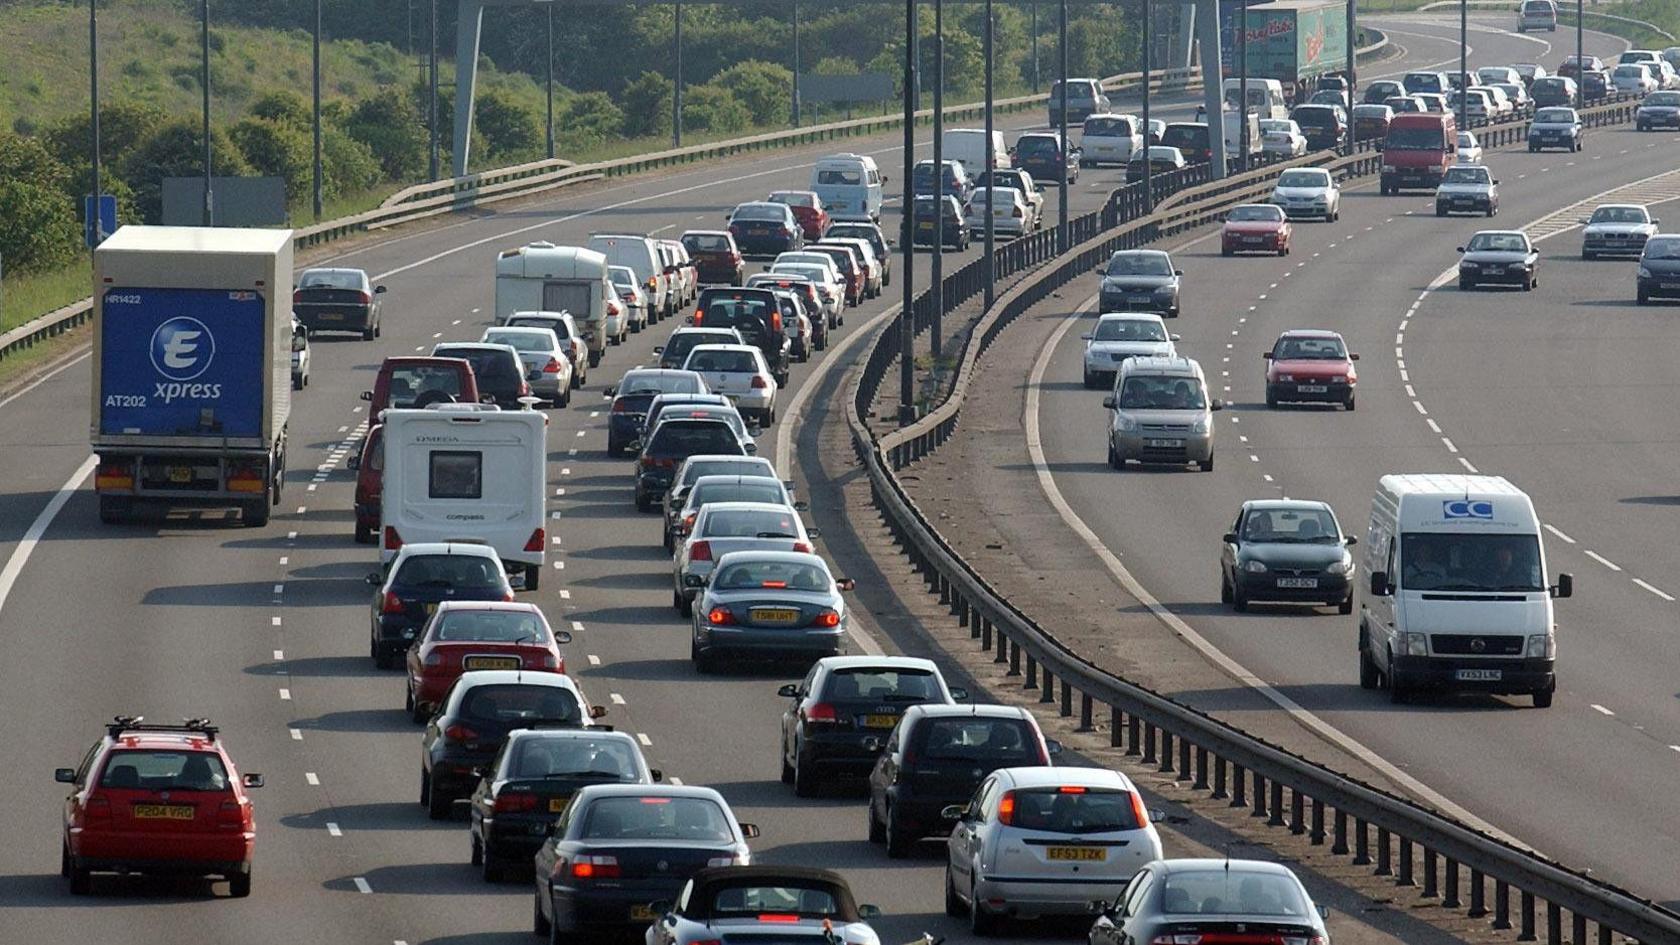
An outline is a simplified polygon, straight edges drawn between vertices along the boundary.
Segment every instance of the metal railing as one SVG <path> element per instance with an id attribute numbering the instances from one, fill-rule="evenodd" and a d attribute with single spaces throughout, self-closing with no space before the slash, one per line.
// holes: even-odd
<path id="1" fill-rule="evenodd" d="M 1500 929 L 1517 928 L 1520 940 L 1534 940 L 1543 914 L 1546 945 L 1563 945 L 1566 913 L 1572 945 L 1587 945 L 1589 925 L 1602 945 L 1620 935 L 1647 945 L 1680 944 L 1680 915 L 1600 880 L 1320 765 L 1097 667 L 1037 624 L 958 555 L 905 491 L 895 472 L 935 449 L 954 432 L 977 360 L 1005 327 L 1049 294 L 1088 273 L 1116 249 L 1129 248 L 1206 223 L 1238 204 L 1265 195 L 1282 169 L 1321 165 L 1343 180 L 1379 174 L 1382 155 L 1367 147 L 1344 157 L 1326 151 L 1211 182 L 1193 182 L 1188 172 L 1156 207 L 1146 208 L 1130 188 L 1120 188 L 1108 203 L 1118 220 L 1003 292 L 970 332 L 956 378 L 943 402 L 912 424 L 877 437 L 868 424 L 877 395 L 898 354 L 897 319 L 884 328 L 865 360 L 845 410 L 853 444 L 869 478 L 873 501 L 912 566 L 993 661 L 1064 718 L 1077 717 L 1080 731 L 1096 731 L 1100 714 L 1113 746 L 1234 807 L 1249 807 L 1270 826 L 1285 828 L 1406 887 L 1422 886 L 1421 895 Z M 1628 121 L 1633 105 L 1614 103 L 1587 110 L 1583 117 L 1592 125 Z M 1492 141 L 1511 144 L 1526 132 L 1526 121 L 1486 129 Z M 946 280 L 948 307 L 968 284 L 967 265 Z M 911 306 L 918 332 L 932 313 L 926 293 Z M 1029 249 L 1013 262 L 1028 267 L 1039 254 Z M 1053 233 L 1037 237 L 1056 246 Z"/>

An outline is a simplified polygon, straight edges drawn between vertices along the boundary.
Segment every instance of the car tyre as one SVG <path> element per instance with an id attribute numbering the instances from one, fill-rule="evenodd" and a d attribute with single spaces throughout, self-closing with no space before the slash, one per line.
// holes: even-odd
<path id="1" fill-rule="evenodd" d="M 417 703 L 413 689 L 411 684 L 405 686 L 405 709 L 413 722 L 420 723 L 427 721 L 427 716 L 424 712 L 421 704 Z"/>
<path id="2" fill-rule="evenodd" d="M 535 591 L 539 588 L 542 566 L 540 563 L 533 563 L 524 565 L 524 590 L 529 591 Z"/>
<path id="3" fill-rule="evenodd" d="M 1233 583 L 1231 604 L 1234 610 L 1240 613 L 1247 612 L 1249 608 L 1249 600 L 1247 595 L 1241 586 L 1240 582 Z"/>
<path id="4" fill-rule="evenodd" d="M 1230 257 L 1234 255 L 1234 251 L 1228 247 L 1222 247 L 1221 252 L 1222 256 L 1226 257 Z"/>
<path id="5" fill-rule="evenodd" d="M 1098 385 L 1096 381 L 1096 377 L 1087 369 L 1082 372 L 1083 387 L 1086 389 L 1095 389 Z"/>
<path id="6" fill-rule="evenodd" d="M 876 806 L 872 798 L 866 806 L 867 834 L 868 842 L 875 844 L 885 843 L 886 837 L 885 825 L 876 817 Z"/>
<path id="7" fill-rule="evenodd" d="M 470 847 L 469 860 L 470 864 L 475 867 L 482 866 L 484 859 L 484 849 L 477 837 L 469 835 L 469 841 Z"/>
<path id="8" fill-rule="evenodd" d="M 1199 462 L 1199 467 L 1202 472 L 1211 472 L 1214 468 L 1214 458 L 1211 453 L 1207 459 Z"/>
<path id="9" fill-rule="evenodd" d="M 884 840 L 888 857 L 892 859 L 903 859 L 908 856 L 914 843 L 913 839 L 905 836 L 903 832 L 897 828 L 892 808 L 888 807 L 884 832 Z"/>
<path id="10" fill-rule="evenodd" d="M 972 935 L 977 938 L 989 937 L 995 932 L 998 922 L 997 918 L 986 912 L 982 909 L 971 885 L 970 905 L 968 910 L 970 930 Z"/>
<path id="11" fill-rule="evenodd" d="M 372 527 L 357 523 L 354 532 L 354 542 L 357 544 L 369 544 L 373 543 L 374 536 Z"/>
<path id="12" fill-rule="evenodd" d="M 551 924 L 547 916 L 543 913 L 539 894 L 533 896 L 532 928 L 533 934 L 540 936 L 548 936 L 551 932 Z"/>
<path id="13" fill-rule="evenodd" d="M 1266 396 L 1266 406 L 1270 409 L 1275 409 L 1278 405 L 1278 400 L 1274 392 L 1268 389 Z"/>
<path id="14" fill-rule="evenodd" d="M 1438 217 L 1443 217 L 1447 216 L 1447 211 L 1445 207 L 1438 204 L 1435 208 L 1435 215 Z"/>
<path id="15" fill-rule="evenodd" d="M 371 341 L 375 339 L 376 335 L 376 329 L 373 327 L 368 327 L 362 331 L 361 336 L 363 341 Z"/>
<path id="16" fill-rule="evenodd" d="M 1346 400 L 1344 405 L 1346 410 L 1350 412 L 1354 411 L 1356 408 L 1356 395 L 1350 394 Z"/>
<path id="17" fill-rule="evenodd" d="M 248 866 L 246 871 L 228 876 L 230 897 L 235 898 L 248 898 L 251 891 L 252 875 Z"/>
<path id="18" fill-rule="evenodd" d="M 961 918 L 967 914 L 967 907 L 957 895 L 954 886 L 954 880 L 948 863 L 945 872 L 945 913 L 948 917 Z"/>
<path id="19" fill-rule="evenodd" d="M 91 894 L 91 870 L 81 866 L 75 859 L 71 857 L 68 867 L 69 890 L 72 895 L 79 896 L 85 896 Z"/>
<path id="20" fill-rule="evenodd" d="M 1583 249 L 1581 253 L 1581 257 L 1583 260 L 1590 261 L 1596 259 L 1596 253 Z"/>
<path id="21" fill-rule="evenodd" d="M 714 671 L 715 665 L 710 657 L 702 653 L 695 642 L 691 638 L 691 661 L 697 673 L 704 675 L 709 675 Z"/>
<path id="22" fill-rule="evenodd" d="M 492 854 L 487 846 L 481 850 L 481 876 L 486 884 L 496 884 L 502 882 L 504 875 L 504 866 Z"/>
<path id="23" fill-rule="evenodd" d="M 1124 470 L 1125 466 L 1124 460 L 1110 442 L 1107 459 L 1110 468 L 1118 471 Z"/>
<path id="24" fill-rule="evenodd" d="M 1650 301 L 1648 293 L 1641 291 L 1637 294 L 1636 303 L 1639 305 L 1648 305 Z"/>
<path id="25" fill-rule="evenodd" d="M 1536 690 L 1531 694 L 1534 708 L 1549 708 L 1553 703 L 1553 699 L 1555 691 L 1555 686 L 1544 690 Z"/>
<path id="26" fill-rule="evenodd" d="M 793 786 L 795 797 L 812 797 L 816 795 L 819 786 L 813 779 L 807 765 L 800 762 L 796 753 L 793 765 Z"/>
<path id="27" fill-rule="evenodd" d="M 1374 690 L 1378 688 L 1381 678 L 1381 674 L 1362 641 L 1358 649 L 1359 673 L 1359 684 L 1361 689 Z"/>
<path id="28" fill-rule="evenodd" d="M 638 512 L 645 513 L 652 510 L 651 500 L 645 495 L 638 493 L 635 497 L 635 507 Z"/>
<path id="29" fill-rule="evenodd" d="M 1220 601 L 1224 604 L 1230 604 L 1233 600 L 1233 594 L 1231 585 L 1222 568 L 1220 579 Z"/>
<path id="30" fill-rule="evenodd" d="M 1354 600 L 1351 592 L 1337 604 L 1339 614 L 1346 615 L 1350 615 L 1353 611 L 1353 606 Z"/>
<path id="31" fill-rule="evenodd" d="M 452 800 L 441 793 L 435 779 L 426 774 L 424 783 L 423 802 L 427 809 L 428 818 L 432 820 L 447 820 L 452 810 Z"/>

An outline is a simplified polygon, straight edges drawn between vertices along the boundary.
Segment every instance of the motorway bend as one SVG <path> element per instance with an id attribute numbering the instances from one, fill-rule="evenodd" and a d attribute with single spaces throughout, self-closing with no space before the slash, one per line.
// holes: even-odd
<path id="1" fill-rule="evenodd" d="M 1674 418 L 1680 411 L 1680 327 L 1671 308 L 1633 304 L 1634 261 L 1581 261 L 1579 228 L 1545 239 L 1537 291 L 1425 289 L 1457 261 L 1455 249 L 1479 229 L 1517 227 L 1622 185 L 1674 170 L 1680 136 L 1637 133 L 1630 125 L 1591 133 L 1583 154 L 1490 151 L 1485 161 L 1501 181 L 1498 217 L 1436 219 L 1432 195 L 1378 196 L 1374 180 L 1346 192 L 1340 223 L 1298 222 L 1289 258 L 1221 258 L 1216 241 L 1200 242 L 1174 257 L 1186 274 L 1180 350 L 1202 362 L 1213 394 L 1230 403 L 1218 423 L 1216 471 L 1115 474 L 1104 465 L 1102 394 L 1080 389 L 1081 320 L 1061 337 L 1040 388 L 1045 460 L 1072 509 L 1161 601 L 1224 651 L 1306 708 L 1491 824 L 1563 862 L 1666 902 L 1680 901 L 1680 809 L 1667 789 L 1680 765 L 1680 711 L 1672 669 L 1680 554 L 1673 542 L 1680 511 L 1673 484 Z M 1560 693 L 1553 709 L 1535 710 L 1526 698 L 1428 697 L 1403 707 L 1356 685 L 1356 617 L 1296 607 L 1257 606 L 1244 615 L 1218 604 L 1218 544 L 1245 499 L 1283 496 L 1329 500 L 1349 532 L 1362 538 L 1374 483 L 1385 472 L 1467 471 L 1506 475 L 1531 494 L 1545 523 L 1550 570 L 1576 574 L 1576 597 L 1558 605 Z M 1340 330 L 1361 358 L 1359 408 L 1265 409 L 1262 355 L 1281 331 L 1304 326 Z M 1258 695 L 1236 687 L 1178 695 L 1209 711 L 1259 704 Z M 1672 178 L 1613 199 L 1680 199 Z M 1471 64 L 1498 64 L 1507 40 L 1487 38 Z M 1606 56 L 1621 47 L 1608 37 L 1594 37 L 1587 50 Z M 1680 204 L 1654 207 L 1654 213 L 1680 220 Z M 1068 297 L 1091 301 L 1094 280 Z"/>
<path id="2" fill-rule="evenodd" d="M 365 647 L 370 549 L 351 543 L 351 476 L 342 467 L 343 448 L 367 420 L 357 393 L 368 387 L 381 356 L 425 351 L 437 340 L 475 339 L 490 317 L 492 260 L 498 250 L 533 239 L 580 243 L 590 230 L 623 229 L 674 236 L 686 228 L 717 227 L 732 205 L 780 187 L 803 187 L 813 158 L 842 148 L 874 153 L 897 182 L 899 136 L 890 134 L 576 190 L 359 248 L 340 258 L 387 283 L 385 336 L 378 344 L 322 339 L 314 348 L 313 384 L 295 400 L 287 485 L 278 513 L 264 529 L 245 529 L 214 514 L 182 514 L 118 528 L 100 527 L 85 476 L 89 362 L 80 359 L 5 404 L 0 434 L 0 690 L 6 694 L 0 733 L 14 761 L 0 772 L 0 828 L 15 839 L 0 852 L 0 941 L 175 943 L 187 927 L 197 939 L 222 942 L 529 942 L 530 887 L 522 881 L 487 887 L 468 866 L 464 823 L 430 823 L 418 805 L 418 732 L 403 715 L 400 674 L 373 671 Z M 883 940 L 899 942 L 925 927 L 944 931 L 937 857 L 890 862 L 863 842 L 863 808 L 855 796 L 798 802 L 775 780 L 774 743 L 780 673 L 698 680 L 686 662 L 686 624 L 673 615 L 656 517 L 633 513 L 627 460 L 604 456 L 606 402 L 596 394 L 630 366 L 646 363 L 671 326 L 663 323 L 610 351 L 570 409 L 553 411 L 549 427 L 556 567 L 535 595 L 557 627 L 574 631 L 567 661 L 593 701 L 610 706 L 609 723 L 644 736 L 650 762 L 688 783 L 716 785 L 764 834 L 754 848 L 765 862 L 822 862 L 845 870 L 863 899 L 884 907 Z M 207 898 L 202 884 L 102 878 L 91 899 L 71 899 L 56 874 L 60 790 L 49 771 L 77 760 L 108 717 L 121 712 L 214 718 L 244 771 L 265 773 L 252 898 Z M 1372 70 L 1386 74 L 1447 61 L 1457 46 L 1452 28 L 1406 20 L 1405 56 Z M 1071 193 L 1074 214 L 1097 208 L 1122 172 L 1110 169 L 1083 174 Z M 1497 62 L 1532 58 L 1538 47 L 1478 34 Z M 849 313 L 842 342 L 896 298 L 897 282 L 882 299 Z M 796 368 L 784 405 L 834 353 Z M 766 455 L 786 432 L 776 427 L 760 441 Z M 1036 117 L 1008 116 L 999 126 L 1022 129 Z M 927 282 L 927 257 L 920 256 L 916 283 Z M 1342 679 L 1340 663 L 1317 678 Z M 1386 385 L 1373 363 L 1372 389 Z"/>

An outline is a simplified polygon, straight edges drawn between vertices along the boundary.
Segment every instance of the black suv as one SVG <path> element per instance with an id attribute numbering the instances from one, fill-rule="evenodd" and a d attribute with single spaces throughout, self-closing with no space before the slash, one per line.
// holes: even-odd
<path id="1" fill-rule="evenodd" d="M 740 335 L 743 343 L 759 348 L 778 385 L 785 388 L 789 375 L 789 338 L 782 318 L 780 302 L 774 292 L 766 288 L 711 287 L 701 291 L 693 321 L 694 326 L 708 328 L 734 328 Z"/>
<path id="2" fill-rule="evenodd" d="M 635 469 L 635 506 L 640 513 L 650 511 L 670 486 L 677 467 L 690 456 L 699 454 L 748 455 L 738 435 L 728 422 L 722 420 L 679 417 L 666 418 L 641 446 Z"/>

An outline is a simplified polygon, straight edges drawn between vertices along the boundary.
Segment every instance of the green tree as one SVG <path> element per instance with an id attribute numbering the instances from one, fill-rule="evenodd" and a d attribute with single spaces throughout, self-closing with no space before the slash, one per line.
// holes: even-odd
<path id="1" fill-rule="evenodd" d="M 45 189 L 67 191 L 71 176 L 69 169 L 51 153 L 39 138 L 12 134 L 0 134 L 0 180 L 21 182 Z"/>
<path id="2" fill-rule="evenodd" d="M 351 111 L 344 127 L 350 136 L 365 145 L 379 158 L 385 178 L 400 182 L 415 180 L 421 176 L 427 163 L 428 136 L 420 113 L 412 99 L 400 89 L 388 88 L 367 99 L 358 102 Z M 440 104 L 440 123 L 446 130 L 448 110 Z"/>
<path id="3" fill-rule="evenodd" d="M 781 124 L 790 112 L 792 72 L 781 65 L 755 60 L 746 60 L 731 66 L 715 75 L 709 84 L 728 91 L 747 108 L 753 123 L 758 125 Z"/>
<path id="4" fill-rule="evenodd" d="M 557 116 L 557 136 L 566 141 L 569 148 L 585 147 L 619 135 L 624 123 L 624 114 L 605 92 L 596 91 L 573 94 L 559 108 Z"/>
<path id="5" fill-rule="evenodd" d="M 621 97 L 624 119 L 623 134 L 631 138 L 665 135 L 670 134 L 673 87 L 672 82 L 657 72 L 645 71 L 636 79 L 627 84 Z"/>
<path id="6" fill-rule="evenodd" d="M 288 201 L 300 200 L 313 191 L 313 144 L 308 126 L 299 126 L 271 119 L 251 117 L 240 120 L 229 129 L 228 136 L 247 162 L 258 174 L 284 178 Z"/>
<path id="7" fill-rule="evenodd" d="M 380 162 L 367 145 L 351 137 L 342 129 L 328 125 L 323 130 L 324 196 L 329 199 L 366 191 L 376 186 L 384 176 Z"/>
<path id="8" fill-rule="evenodd" d="M 477 94 L 474 106 L 475 128 L 483 135 L 487 148 L 484 158 L 496 160 L 511 159 L 515 160 L 535 157 L 544 145 L 544 124 L 535 111 L 521 104 L 503 90 L 482 87 Z"/>
<path id="9" fill-rule="evenodd" d="M 80 222 L 69 198 L 59 189 L 42 186 L 23 180 L 0 177 L 0 254 L 5 260 L 8 271 L 43 271 L 66 263 L 74 258 L 82 238 Z"/>
<path id="10" fill-rule="evenodd" d="M 162 214 L 162 180 L 167 177 L 197 177 L 203 174 L 204 141 L 199 119 L 179 119 L 165 125 L 133 152 L 119 169 L 121 175 L 134 188 L 136 204 L 142 220 L 149 223 L 160 222 Z M 220 127 L 212 129 L 211 146 L 214 173 L 219 176 L 249 175 L 253 171 L 239 149 Z"/>
<path id="11" fill-rule="evenodd" d="M 278 89 L 264 95 L 251 104 L 250 113 L 255 117 L 308 128 L 313 124 L 313 104 L 301 94 L 285 89 Z"/>
<path id="12" fill-rule="evenodd" d="M 139 144 L 156 132 L 167 119 L 166 112 L 154 105 L 133 101 L 120 101 L 100 105 L 101 137 L 100 147 L 102 165 L 116 165 L 124 161 Z M 79 113 L 52 126 L 44 135 L 45 144 L 58 160 L 71 167 L 87 164 L 90 145 L 89 115 Z"/>
<path id="13" fill-rule="evenodd" d="M 734 97 L 727 89 L 708 84 L 691 87 L 685 90 L 683 120 L 685 130 L 724 133 L 740 132 L 751 125 L 752 117 L 748 108 Z"/>

